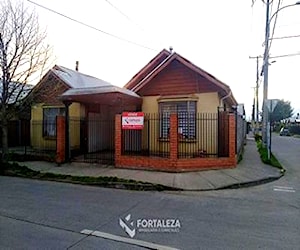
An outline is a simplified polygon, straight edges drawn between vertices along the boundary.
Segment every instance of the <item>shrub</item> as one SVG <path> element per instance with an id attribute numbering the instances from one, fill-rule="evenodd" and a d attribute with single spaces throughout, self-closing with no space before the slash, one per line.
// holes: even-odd
<path id="1" fill-rule="evenodd" d="M 259 134 L 255 134 L 255 141 L 257 142 L 262 140 L 262 136 Z"/>

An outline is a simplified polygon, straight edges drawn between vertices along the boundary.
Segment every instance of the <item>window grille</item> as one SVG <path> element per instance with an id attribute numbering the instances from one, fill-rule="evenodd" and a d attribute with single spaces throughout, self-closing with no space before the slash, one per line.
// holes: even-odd
<path id="1" fill-rule="evenodd" d="M 174 113 L 178 115 L 178 133 L 181 138 L 192 139 L 196 139 L 196 101 L 180 101 L 178 102 L 163 102 L 159 104 L 160 114 L 160 138 L 169 138 L 170 126 L 170 114 Z"/>

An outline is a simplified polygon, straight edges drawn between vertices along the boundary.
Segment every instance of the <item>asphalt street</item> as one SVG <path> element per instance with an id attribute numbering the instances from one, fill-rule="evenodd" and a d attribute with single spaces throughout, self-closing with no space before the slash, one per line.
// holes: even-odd
<path id="1" fill-rule="evenodd" d="M 7 177 L 0 177 L 0 249 L 146 249 L 137 244 L 139 240 L 145 243 L 156 243 L 156 249 L 173 249 L 299 249 L 300 241 L 299 234 L 300 230 L 299 161 L 299 147 L 300 139 L 273 136 L 272 147 L 274 153 L 287 169 L 286 175 L 278 181 L 254 187 L 239 189 L 199 192 L 143 192 L 112 189 L 35 180 Z M 157 219 L 163 220 L 170 219 L 177 219 L 180 223 L 180 229 L 173 231 L 138 231 L 137 224 L 138 219 L 147 221 Z M 134 237 L 130 237 L 120 225 L 120 219 L 132 229 L 136 229 Z M 90 230 L 93 235 L 85 235 L 82 230 Z M 103 237 L 105 233 L 116 238 L 110 239 Z M 134 242 L 120 242 L 125 239 L 132 239 Z M 131 228 L 130 221 L 135 222 Z M 129 214 L 130 220 L 126 220 Z"/>

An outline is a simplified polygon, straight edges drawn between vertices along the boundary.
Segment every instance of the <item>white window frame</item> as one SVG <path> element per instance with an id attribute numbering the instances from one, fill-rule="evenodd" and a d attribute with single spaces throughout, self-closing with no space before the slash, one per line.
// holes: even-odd
<path id="1" fill-rule="evenodd" d="M 65 108 L 63 107 L 44 107 L 43 110 L 43 137 L 50 138 L 56 138 L 56 117 L 59 115 L 65 115 Z"/>

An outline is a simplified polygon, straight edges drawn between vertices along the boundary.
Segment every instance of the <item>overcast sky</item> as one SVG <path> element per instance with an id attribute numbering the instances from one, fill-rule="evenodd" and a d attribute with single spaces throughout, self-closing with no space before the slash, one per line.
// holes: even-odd
<path id="1" fill-rule="evenodd" d="M 207 71 L 231 87 L 237 102 L 245 104 L 248 119 L 251 115 L 251 107 L 253 100 L 256 77 L 256 63 L 254 59 L 249 59 L 249 56 L 263 55 L 264 47 L 265 12 L 266 7 L 262 0 L 257 0 L 252 8 L 252 0 L 183 0 L 92 0 L 78 1 L 56 0 L 32 0 L 35 2 L 113 35 L 129 40 L 142 46 L 135 45 L 81 25 L 26 1 L 28 5 L 35 8 L 39 15 L 41 26 L 47 28 L 49 44 L 53 46 L 55 59 L 53 63 L 74 69 L 75 61 L 79 60 L 79 71 L 89 74 L 117 85 L 122 86 L 160 51 L 165 48 L 173 47 L 175 51 L 201 68 Z M 300 56 L 278 58 L 269 68 L 269 98 L 276 98 L 290 101 L 295 111 L 300 112 L 300 69 Z M 274 37 L 300 35 L 300 6 L 293 6 L 279 12 Z M 300 52 L 299 44 L 300 38 L 296 38 L 273 40 L 270 52 L 271 56 L 283 55 Z M 294 0 L 283 0 L 282 6 L 294 3 Z M 277 8 L 278 0 L 274 0 L 272 10 Z M 260 89 L 260 102 L 262 99 L 262 83 Z M 260 68 L 263 63 L 260 59 Z"/>

